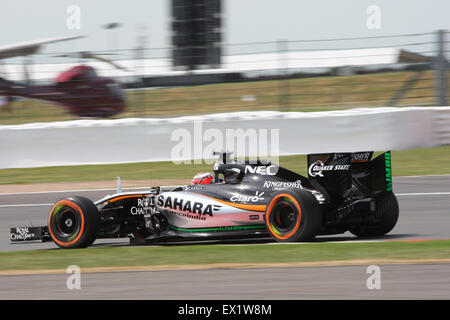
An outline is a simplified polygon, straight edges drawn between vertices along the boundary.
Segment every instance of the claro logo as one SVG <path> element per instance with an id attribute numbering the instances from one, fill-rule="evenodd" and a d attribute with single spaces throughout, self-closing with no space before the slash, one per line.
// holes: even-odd
<path id="1" fill-rule="evenodd" d="M 278 171 L 278 167 L 274 165 L 268 166 L 252 166 L 248 165 L 245 167 L 245 171 L 246 175 L 248 173 L 264 175 L 276 175 L 276 174 Z"/>
<path id="2" fill-rule="evenodd" d="M 265 199 L 263 198 L 264 192 L 262 192 L 256 191 L 255 195 L 251 196 L 239 195 L 235 195 L 230 198 L 231 201 L 234 202 L 257 202 Z"/>
<path id="3" fill-rule="evenodd" d="M 220 210 L 221 206 L 214 204 L 207 204 L 195 201 L 187 200 L 169 196 L 165 197 L 164 195 L 159 195 L 157 199 L 157 206 L 166 209 L 171 210 L 169 209 L 180 211 L 198 214 L 199 215 L 208 215 L 213 216 L 213 212 Z"/>

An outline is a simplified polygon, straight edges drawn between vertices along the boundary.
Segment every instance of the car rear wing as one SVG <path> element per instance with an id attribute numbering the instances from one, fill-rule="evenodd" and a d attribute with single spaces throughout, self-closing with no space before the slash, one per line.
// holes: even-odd
<path id="1" fill-rule="evenodd" d="M 322 189 L 325 189 L 329 197 L 333 199 L 347 197 L 355 187 L 366 195 L 372 195 L 377 193 L 388 192 L 392 191 L 392 176 L 391 155 L 390 151 L 385 152 L 372 159 L 374 151 L 364 151 L 366 152 L 343 153 L 311 154 L 307 156 L 308 162 L 308 177 L 312 184 Z"/>

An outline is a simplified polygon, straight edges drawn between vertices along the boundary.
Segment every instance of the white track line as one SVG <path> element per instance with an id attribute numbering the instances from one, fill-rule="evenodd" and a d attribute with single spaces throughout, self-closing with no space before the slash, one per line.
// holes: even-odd
<path id="1" fill-rule="evenodd" d="M 405 176 L 396 176 L 392 177 L 395 179 L 404 178 L 413 178 L 430 177 L 449 177 L 450 175 L 450 174 L 434 174 L 430 175 L 421 175 Z"/>
<path id="2" fill-rule="evenodd" d="M 0 208 L 4 208 L 19 207 L 29 207 L 46 206 L 52 206 L 53 204 L 54 203 L 50 203 L 46 204 L 20 204 L 4 205 L 0 205 Z"/>
<path id="3" fill-rule="evenodd" d="M 117 190 L 113 188 L 110 188 L 106 189 L 95 189 L 75 190 L 71 190 L 51 191 L 44 191 L 26 192 L 6 193 L 0 193 L 0 196 L 15 195 L 39 194 L 43 194 L 64 193 L 70 193 L 85 192 L 106 191 L 115 191 Z M 123 190 L 131 190 L 146 189 L 150 189 L 150 187 L 133 187 L 131 188 L 123 188 Z"/>
<path id="4" fill-rule="evenodd" d="M 44 194 L 65 193 L 70 193 L 85 192 L 106 191 L 111 191 L 116 192 L 116 188 L 109 188 L 105 189 L 94 189 L 76 190 L 72 190 L 50 191 L 43 191 L 27 192 L 5 193 L 0 193 L 0 196 L 17 195 L 39 194 Z M 151 190 L 149 189 L 156 187 L 154 186 L 152 187 L 132 187 L 122 188 L 122 190 Z M 166 188 L 184 187 L 186 185 L 179 185 L 175 186 L 160 186 Z"/>
<path id="5" fill-rule="evenodd" d="M 428 193 L 402 193 L 394 194 L 397 196 L 418 196 L 435 195 L 450 195 L 450 192 L 432 192 Z"/>

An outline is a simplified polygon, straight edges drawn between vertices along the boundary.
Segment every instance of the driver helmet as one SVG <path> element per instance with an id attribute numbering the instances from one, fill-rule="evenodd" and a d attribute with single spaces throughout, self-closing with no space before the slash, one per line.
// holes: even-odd
<path id="1" fill-rule="evenodd" d="M 194 177 L 192 181 L 192 184 L 209 184 L 213 183 L 213 181 L 214 177 L 212 173 L 208 172 L 200 172 L 202 173 L 197 173 Z"/>

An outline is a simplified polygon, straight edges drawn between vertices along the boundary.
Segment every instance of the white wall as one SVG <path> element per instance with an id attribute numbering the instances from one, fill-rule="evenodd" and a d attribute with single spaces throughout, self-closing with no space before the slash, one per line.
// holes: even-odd
<path id="1" fill-rule="evenodd" d="M 210 115 L 206 116 L 159 119 L 78 120 L 73 121 L 5 126 L 0 126 L 0 168 L 14 168 L 67 165 L 179 160 L 183 158 L 171 159 L 171 152 L 178 143 L 170 138 L 175 130 L 184 128 L 194 136 L 194 121 L 201 121 L 203 132 L 209 129 L 218 129 L 225 135 L 225 129 L 279 129 L 279 155 L 302 154 L 340 151 L 395 150 L 429 147 L 450 143 L 450 108 L 410 107 L 412 108 L 390 108 L 356 109 L 326 112 L 245 112 Z M 201 158 L 201 153 L 193 152 L 190 156 L 194 158 Z"/>

